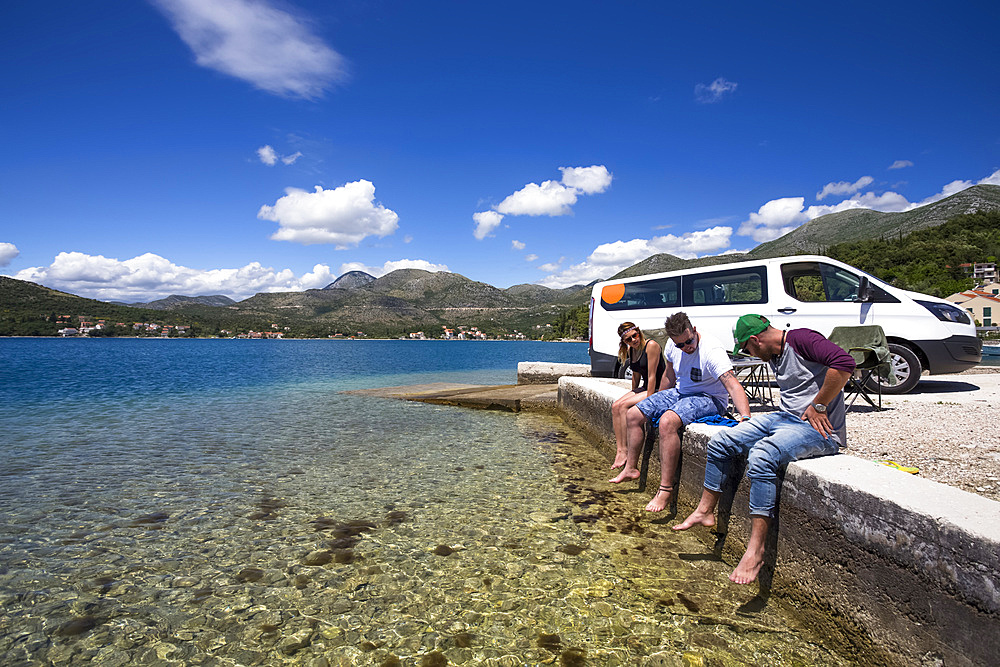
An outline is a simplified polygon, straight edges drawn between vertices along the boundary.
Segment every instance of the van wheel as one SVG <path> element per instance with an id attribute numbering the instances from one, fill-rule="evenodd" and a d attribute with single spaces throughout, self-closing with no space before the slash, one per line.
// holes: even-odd
<path id="1" fill-rule="evenodd" d="M 904 394 L 912 391 L 920 380 L 922 370 L 919 360 L 913 351 L 903 345 L 892 343 L 888 345 L 891 356 L 892 370 L 895 375 L 896 385 L 890 385 L 884 384 L 876 374 L 871 377 L 869 389 L 877 390 L 876 382 L 881 385 L 881 391 L 885 394 Z"/>
<path id="2" fill-rule="evenodd" d="M 615 366 L 613 377 L 620 379 L 631 379 L 631 374 L 630 369 L 628 365 L 623 365 L 620 361 L 616 361 Z"/>

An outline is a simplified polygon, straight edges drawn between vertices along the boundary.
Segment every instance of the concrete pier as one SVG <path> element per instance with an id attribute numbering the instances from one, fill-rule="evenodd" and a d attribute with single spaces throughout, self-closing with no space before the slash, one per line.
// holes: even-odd
<path id="1" fill-rule="evenodd" d="M 846 454 L 792 463 L 786 470 L 779 500 L 779 512 L 760 579 L 761 603 L 774 590 L 799 602 L 803 614 L 815 613 L 824 624 L 840 623 L 834 630 L 847 643 L 884 649 L 887 664 L 997 665 L 1000 654 L 1000 503 Z M 628 386 L 624 381 L 565 376 L 559 380 L 558 406 L 576 427 L 590 434 L 595 445 L 614 455 L 610 405 Z M 735 491 L 724 494 L 716 529 L 695 528 L 709 548 L 735 564 L 744 551 L 749 529 L 747 486 L 745 480 Z M 707 441 L 721 427 L 693 424 L 685 430 L 680 476 L 679 519 L 693 508 L 701 494 Z M 650 476 L 658 476 L 658 465 L 650 464 Z M 660 482 L 651 478 L 647 484 L 654 489 Z"/>

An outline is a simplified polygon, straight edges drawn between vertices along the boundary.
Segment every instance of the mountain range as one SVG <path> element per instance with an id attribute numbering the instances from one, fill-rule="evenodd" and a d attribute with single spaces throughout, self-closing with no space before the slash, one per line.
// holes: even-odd
<path id="1" fill-rule="evenodd" d="M 980 212 L 1000 210 L 1000 185 L 976 185 L 933 203 L 904 212 L 881 212 L 863 208 L 846 210 L 817 217 L 775 240 L 762 243 L 745 254 L 724 254 L 691 259 L 684 259 L 665 253 L 654 255 L 615 274 L 612 279 L 631 277 L 700 266 L 798 254 L 824 254 L 825 249 L 836 244 L 888 237 L 904 236 L 915 231 L 940 225 L 958 215 Z"/>
<path id="2" fill-rule="evenodd" d="M 474 326 L 494 335 L 518 330 L 527 333 L 544 327 L 565 311 L 586 305 L 591 285 L 553 289 L 534 284 L 523 284 L 501 289 L 454 273 L 401 269 L 377 278 L 361 271 L 348 272 L 325 288 L 285 293 L 261 293 L 239 302 L 222 295 L 192 297 L 175 295 L 147 303 L 105 304 L 10 278 L 0 278 L 0 309 L 22 319 L 66 312 L 93 314 L 114 307 L 116 319 L 147 319 L 149 313 L 167 311 L 181 323 L 199 322 L 210 328 L 280 325 L 307 335 L 324 335 L 336 331 L 353 334 L 360 330 L 369 335 L 391 335 L 423 329 L 436 336 L 442 327 Z M 866 209 L 854 209 L 820 216 L 776 240 L 763 243 L 746 254 L 726 254 L 687 260 L 668 254 L 656 254 L 610 277 L 619 278 L 757 258 L 819 252 L 837 243 L 906 235 L 916 230 L 936 226 L 959 214 L 1000 210 L 1000 186 L 978 185 L 929 205 L 900 213 L 884 213 Z M 9 329 L 0 325 L 0 334 Z"/>

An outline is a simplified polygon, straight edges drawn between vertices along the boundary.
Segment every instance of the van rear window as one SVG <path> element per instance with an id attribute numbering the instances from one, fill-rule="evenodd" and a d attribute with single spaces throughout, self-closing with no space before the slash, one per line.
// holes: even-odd
<path id="1" fill-rule="evenodd" d="M 643 281 L 608 285 L 601 289 L 601 306 L 608 311 L 654 308 L 680 307 L 680 281 L 679 277 L 674 277 Z"/>
<path id="2" fill-rule="evenodd" d="M 767 302 L 767 293 L 764 267 L 759 266 L 690 275 L 684 278 L 683 300 L 685 306 L 701 305 L 758 304 Z"/>

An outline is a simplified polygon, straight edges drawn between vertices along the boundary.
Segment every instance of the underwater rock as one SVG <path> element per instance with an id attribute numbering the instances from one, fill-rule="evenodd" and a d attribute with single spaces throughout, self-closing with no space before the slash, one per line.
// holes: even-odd
<path id="1" fill-rule="evenodd" d="M 564 544 L 556 547 L 556 551 L 564 553 L 573 556 L 578 555 L 584 551 L 585 547 L 579 545 L 571 544 Z"/>
<path id="2" fill-rule="evenodd" d="M 392 526 L 397 525 L 403 522 L 407 519 L 407 515 L 405 511 L 394 510 L 387 513 L 386 518 L 386 526 Z"/>
<path id="3" fill-rule="evenodd" d="M 173 579 L 172 586 L 176 588 L 184 588 L 196 586 L 201 582 L 199 578 L 191 576 L 183 576 Z"/>
<path id="4" fill-rule="evenodd" d="M 282 639 L 279 643 L 278 647 L 281 652 L 286 655 L 291 655 L 306 647 L 311 643 L 312 633 L 311 629 L 306 628 L 298 631 Z"/>
<path id="5" fill-rule="evenodd" d="M 310 552 L 303 557 L 303 564 L 311 566 L 321 566 L 330 563 L 333 559 L 333 554 L 328 550 L 317 550 Z"/>
<path id="6" fill-rule="evenodd" d="M 439 545 L 432 551 L 435 555 L 447 557 L 454 553 L 456 551 L 450 547 L 446 545 Z"/>
<path id="7" fill-rule="evenodd" d="M 235 575 L 235 578 L 241 583 L 250 583 L 258 581 L 264 576 L 264 571 L 259 568 L 252 568 L 245 568 Z"/>
<path id="8" fill-rule="evenodd" d="M 133 520 L 129 525 L 133 527 L 146 526 L 158 524 L 165 522 L 170 518 L 170 514 L 166 512 L 155 512 L 143 515 Z"/>
<path id="9" fill-rule="evenodd" d="M 682 592 L 677 592 L 677 598 L 686 609 L 692 613 L 696 613 L 700 611 L 700 606 L 694 601 L 689 598 Z"/>
<path id="10" fill-rule="evenodd" d="M 82 635 L 97 626 L 98 622 L 96 618 L 92 616 L 84 616 L 71 619 L 58 627 L 54 632 L 55 636 L 70 637 Z"/>
<path id="11" fill-rule="evenodd" d="M 338 564 L 349 564 L 354 562 L 356 558 L 354 551 L 350 549 L 337 549 L 333 551 L 334 561 Z"/>
<path id="12" fill-rule="evenodd" d="M 447 657 L 442 653 L 438 651 L 434 651 L 434 652 L 426 654 L 421 658 L 421 667 L 444 667 L 449 664 Z"/>
<path id="13" fill-rule="evenodd" d="M 539 637 L 536 643 L 537 647 L 554 651 L 560 649 L 562 642 L 561 637 L 557 634 L 546 634 L 542 633 Z"/>

